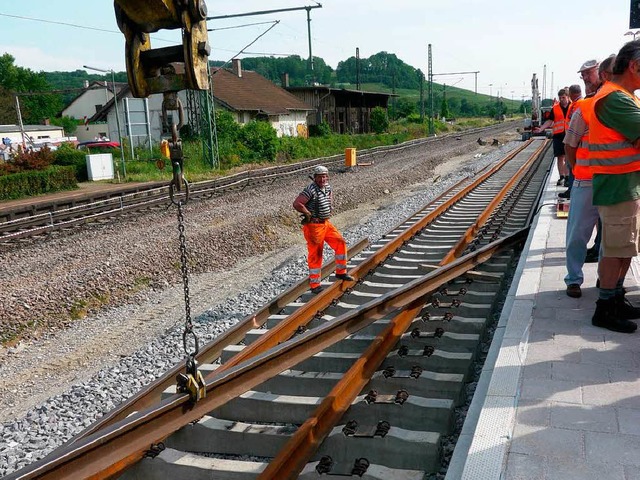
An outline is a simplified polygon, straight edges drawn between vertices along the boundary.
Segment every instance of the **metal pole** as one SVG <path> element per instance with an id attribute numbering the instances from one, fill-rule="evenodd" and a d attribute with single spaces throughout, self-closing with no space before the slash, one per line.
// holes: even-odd
<path id="1" fill-rule="evenodd" d="M 18 97 L 19 96 L 15 95 L 16 110 L 20 129 L 22 141 L 22 145 L 23 151 L 26 151 L 25 133 L 22 119 L 20 106 Z"/>
<path id="2" fill-rule="evenodd" d="M 126 130 L 130 143 L 130 148 L 132 159 L 133 161 L 134 157 L 133 134 L 131 123 L 131 119 L 129 103 L 129 99 L 125 97 L 124 102 L 124 108 L 125 126 Z"/>
<path id="3" fill-rule="evenodd" d="M 434 128 L 434 124 L 433 115 L 434 111 L 433 100 L 433 80 L 432 57 L 432 48 L 431 44 L 428 44 L 428 70 L 429 82 L 428 86 L 429 108 L 429 122 L 428 120 L 429 128 L 429 134 L 432 135 L 435 133 Z"/>
<path id="4" fill-rule="evenodd" d="M 111 69 L 112 80 L 114 97 L 115 110 L 117 131 L 119 141 L 122 160 L 122 164 L 123 178 L 126 177 L 126 171 L 124 150 L 122 142 L 118 105 L 118 101 L 115 80 L 115 73 L 113 69 Z"/>
<path id="5" fill-rule="evenodd" d="M 312 7 L 305 7 L 306 9 L 307 14 L 308 32 L 308 37 L 309 59 L 309 67 L 312 77 L 313 75 L 314 68 L 313 61 L 312 51 L 311 34 L 311 24 L 310 11 Z M 312 80 L 314 80 L 313 77 Z"/>

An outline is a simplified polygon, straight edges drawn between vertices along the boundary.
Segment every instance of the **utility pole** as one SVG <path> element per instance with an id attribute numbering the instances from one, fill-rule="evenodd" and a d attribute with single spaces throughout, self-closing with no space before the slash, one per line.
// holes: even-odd
<path id="1" fill-rule="evenodd" d="M 26 151 L 25 133 L 22 118 L 19 100 L 17 93 L 15 96 L 16 111 L 18 119 L 21 134 L 23 151 Z"/>
<path id="2" fill-rule="evenodd" d="M 434 132 L 433 109 L 433 80 L 432 57 L 432 48 L 431 44 L 428 44 L 428 79 L 429 83 L 428 87 L 429 107 L 429 122 L 428 120 L 429 128 L 429 135 L 434 135 L 435 131 Z"/>
<path id="3" fill-rule="evenodd" d="M 356 47 L 356 88 L 359 92 L 361 86 L 360 85 L 360 62 L 359 47 Z"/>
<path id="4" fill-rule="evenodd" d="M 313 75 L 314 68 L 312 51 L 311 34 L 311 22 L 310 11 L 312 7 L 309 6 L 305 7 L 307 14 L 308 39 L 309 61 L 309 67 L 310 73 L 312 77 L 312 80 L 314 80 Z"/>
<path id="5" fill-rule="evenodd" d="M 417 72 L 419 80 L 420 88 L 420 118 L 421 122 L 424 121 L 424 116 L 425 112 L 424 109 L 424 75 L 420 69 L 418 69 Z"/>

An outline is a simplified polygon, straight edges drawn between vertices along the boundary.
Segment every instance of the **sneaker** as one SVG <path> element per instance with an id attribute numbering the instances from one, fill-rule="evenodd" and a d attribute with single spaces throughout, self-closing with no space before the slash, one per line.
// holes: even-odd
<path id="1" fill-rule="evenodd" d="M 566 199 L 570 199 L 570 190 L 565 190 L 567 191 L 558 194 L 558 197 L 561 198 Z"/>
<path id="2" fill-rule="evenodd" d="M 612 298 L 607 300 L 601 299 L 597 300 L 595 313 L 592 318 L 592 325 L 614 331 L 624 333 L 632 333 L 637 329 L 637 325 L 633 322 L 623 319 L 619 317 L 616 298 Z"/>
<path id="3" fill-rule="evenodd" d="M 633 306 L 629 300 L 624 295 L 618 295 L 614 298 L 616 298 L 619 317 L 626 320 L 640 319 L 640 308 Z M 634 322 L 628 322 L 631 323 L 636 323 Z"/>
<path id="4" fill-rule="evenodd" d="M 353 277 L 346 273 L 342 274 L 337 274 L 335 275 L 336 279 L 347 281 L 353 281 L 355 280 Z"/>
<path id="5" fill-rule="evenodd" d="M 311 293 L 316 294 L 318 294 L 324 290 L 324 288 L 320 285 L 315 287 L 314 287 L 310 289 Z"/>
<path id="6" fill-rule="evenodd" d="M 564 176 L 560 176 L 560 177 L 556 184 L 558 186 L 562 186 L 564 183 Z"/>
<path id="7" fill-rule="evenodd" d="M 589 249 L 588 248 L 585 258 L 585 263 L 597 263 L 599 259 L 599 252 L 593 248 Z M 599 288 L 599 283 L 598 286 Z"/>
<path id="8" fill-rule="evenodd" d="M 580 285 L 576 284 L 569 284 L 566 289 L 566 293 L 569 297 L 576 298 L 580 298 L 582 295 L 581 289 Z"/>

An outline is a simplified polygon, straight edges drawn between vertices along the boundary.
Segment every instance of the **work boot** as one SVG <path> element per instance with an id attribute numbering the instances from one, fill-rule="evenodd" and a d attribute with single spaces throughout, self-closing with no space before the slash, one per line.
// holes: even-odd
<path id="1" fill-rule="evenodd" d="M 348 274 L 347 273 L 343 273 L 341 274 L 337 274 L 335 275 L 336 279 L 347 281 L 354 281 L 354 278 Z"/>
<path id="2" fill-rule="evenodd" d="M 622 319 L 619 315 L 617 307 L 617 301 L 615 297 L 607 300 L 602 299 L 598 299 L 596 303 L 596 309 L 592 319 L 592 325 L 618 332 L 625 333 L 632 333 L 637 329 L 637 325 L 633 322 Z"/>
<path id="3" fill-rule="evenodd" d="M 314 294 L 318 294 L 323 291 L 324 288 L 320 285 L 317 286 L 310 289 L 310 291 Z"/>
<path id="4" fill-rule="evenodd" d="M 619 315 L 618 316 L 624 320 L 640 319 L 640 308 L 633 306 L 630 301 L 626 298 L 624 294 L 620 294 L 615 296 L 618 311 Z M 636 323 L 634 322 L 628 322 L 631 323 Z"/>
<path id="5" fill-rule="evenodd" d="M 559 198 L 566 199 L 570 199 L 570 196 L 571 190 L 569 189 L 564 192 L 559 193 L 558 196 Z"/>

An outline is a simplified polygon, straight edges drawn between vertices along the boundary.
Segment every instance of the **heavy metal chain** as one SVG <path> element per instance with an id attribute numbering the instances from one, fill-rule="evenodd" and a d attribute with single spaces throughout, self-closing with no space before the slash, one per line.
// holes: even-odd
<path id="1" fill-rule="evenodd" d="M 177 202 L 178 210 L 178 225 L 180 249 L 181 269 L 183 283 L 185 304 L 185 328 L 183 334 L 183 343 L 184 351 L 188 358 L 188 362 L 194 361 L 199 351 L 199 344 L 198 339 L 193 330 L 193 326 L 191 318 L 189 286 L 187 255 L 184 219 L 182 205 L 183 207 L 183 201 Z M 194 341 L 194 351 L 190 353 L 188 346 L 188 336 L 192 336 Z"/>

